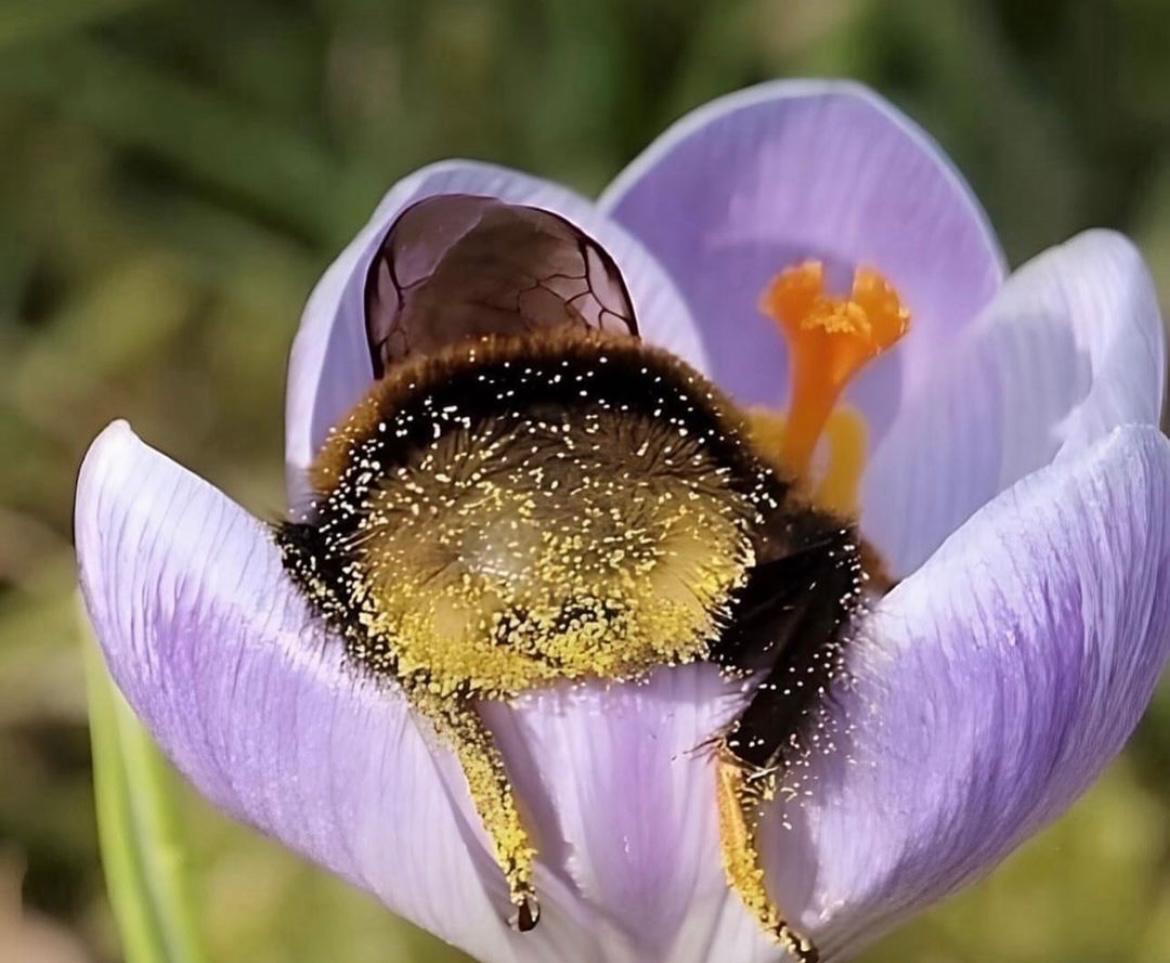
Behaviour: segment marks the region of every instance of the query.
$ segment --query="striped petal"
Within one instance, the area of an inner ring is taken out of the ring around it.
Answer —
[[[163,749],[194,785],[216,805],[380,898],[389,908],[489,963],[524,963],[564,958],[609,963],[703,963],[705,945],[739,947],[736,958],[767,961],[771,952],[724,884],[715,842],[713,786],[707,758],[696,750],[735,710],[737,690],[708,665],[663,670],[643,685],[553,687],[507,706],[486,706],[541,851],[536,882],[543,909],[541,925],[523,935],[506,927],[509,898],[454,757],[411,713],[398,690],[359,678],[342,660],[342,644],[315,619],[286,576],[266,527],[217,490],[138,440],[121,422],[96,439],[82,468],[75,511],[80,578],[89,615],[117,685]]]
[[[969,519],[922,568],[887,596],[873,613],[852,664],[856,682],[842,700],[840,726],[846,749],[819,761],[809,796],[790,817],[816,868],[802,918],[806,926],[821,933],[831,960],[878,935],[895,922],[990,870],[1017,845],[1059,814],[1086,789],[1124,744],[1148,704],[1170,649],[1170,443],[1153,427],[1127,427],[1019,482]]]
[[[113,424],[93,444],[81,471],[76,508],[76,531],[81,583],[89,616],[118,687],[176,766],[216,805],[379,897],[389,908],[488,961],[534,960],[556,956],[554,939],[581,940],[576,922],[563,914],[554,890],[547,901],[547,925],[522,938],[503,924],[510,910],[503,880],[495,870],[456,763],[415,721],[399,692],[358,679],[342,664],[342,644],[323,629],[285,577],[277,550],[263,525],[214,488],[140,442],[125,424]]]
[[[874,455],[863,483],[862,526],[897,574],[910,573],[977,509],[1031,471],[1079,451],[1121,424],[1157,425],[1162,409],[1165,380],[1165,336],[1154,286],[1139,252],[1123,236],[1107,231],[1090,231],[1037,257],[1019,270],[979,317],[949,359],[942,359],[919,395],[902,409]]]
[[[889,104],[858,84],[829,81],[783,81],[768,83],[715,100],[677,122],[633,162],[602,197],[599,206],[639,237],[675,278],[698,323],[716,381],[744,402],[781,407],[787,402],[787,351],[772,323],[761,315],[756,304],[769,279],[782,268],[813,257],[827,263],[830,278],[844,285],[857,265],[868,265],[884,273],[900,291],[914,318],[914,333],[896,351],[879,360],[851,386],[849,398],[865,411],[875,438],[881,435],[895,412],[1002,282],[1004,261],[987,220],[966,184],[931,138]]]

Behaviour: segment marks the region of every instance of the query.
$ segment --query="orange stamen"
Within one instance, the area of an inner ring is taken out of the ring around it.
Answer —
[[[789,342],[792,388],[780,452],[783,463],[797,476],[806,476],[816,445],[845,386],[867,362],[898,341],[908,330],[910,316],[893,287],[876,270],[857,268],[849,297],[835,297],[824,292],[824,267],[819,261],[808,261],[777,274],[761,298],[761,309],[775,320]]]
[[[848,404],[838,404],[829,415],[823,430],[827,456],[823,465],[800,479],[812,502],[821,508],[842,516],[850,516],[856,513],[867,444],[867,428],[862,415]],[[786,422],[784,414],[762,407],[753,407],[747,410],[748,424],[755,442],[760,451],[775,453],[777,463],[786,470],[789,466],[778,456],[784,445]]]

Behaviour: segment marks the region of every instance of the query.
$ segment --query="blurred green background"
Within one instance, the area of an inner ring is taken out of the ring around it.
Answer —
[[[6,370],[0,389],[0,961],[50,963],[121,958],[99,868],[70,542],[70,511],[77,467],[88,441],[111,417],[128,416],[143,436],[266,516],[280,512],[283,361],[309,287],[396,177],[431,159],[462,154],[524,167],[596,193],[665,123],[712,96],[774,76],[849,75],[876,86],[931,130],[956,159],[985,203],[1014,263],[1092,223],[1129,231],[1146,251],[1163,292],[1170,291],[1170,6],[1162,0],[774,0],[552,0],[548,2],[445,0],[3,0],[0,4],[0,350]],[[896,933],[865,955],[868,963],[1166,962],[1170,956],[1170,687],[1165,687],[1129,751],[1064,821],[1029,844],[988,881]],[[178,799],[199,923],[215,963],[456,959],[361,896],[218,816],[180,786]]]

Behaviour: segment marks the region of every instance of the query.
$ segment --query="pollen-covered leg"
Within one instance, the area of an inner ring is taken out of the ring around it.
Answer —
[[[514,923],[521,932],[533,929],[539,921],[540,910],[533,886],[533,875],[536,852],[524,827],[513,790],[501,756],[490,734],[471,705],[460,701],[448,701],[440,711],[440,729],[453,745],[466,778],[473,802],[493,845],[495,858],[508,884],[511,901],[516,910]]]
[[[725,665],[735,669],[763,669],[750,700],[722,736],[716,759],[717,796],[723,860],[729,885],[769,935],[796,960],[806,963],[818,960],[818,952],[809,940],[794,930],[770,898],[758,849],[758,833],[761,809],[774,796],[779,778],[823,742],[821,707],[842,668],[849,621],[858,608],[863,581],[860,553],[850,527],[813,526],[821,535],[801,549],[756,567],[742,591],[738,616],[722,637],[718,654]],[[789,521],[799,529],[795,515]]]
[[[779,945],[801,963],[816,963],[820,955],[811,941],[794,930],[767,892],[765,876],[758,849],[758,832],[761,806],[772,798],[775,788],[775,774],[763,771],[753,772],[735,759],[724,746],[717,764],[717,795],[722,858],[729,886],[741,899],[748,910]]]

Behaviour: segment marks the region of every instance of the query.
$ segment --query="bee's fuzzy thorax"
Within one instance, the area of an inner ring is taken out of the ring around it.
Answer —
[[[375,671],[416,678],[429,688],[504,696],[556,678],[628,678],[659,664],[705,658],[731,617],[733,600],[753,568],[803,537],[802,511],[777,527],[791,485],[754,452],[738,411],[699,374],[673,356],[629,338],[575,334],[553,338],[495,338],[458,345],[435,356],[407,362],[378,384],[333,433],[313,471],[319,498],[313,523],[288,527],[280,538],[291,570],[326,615],[344,630],[355,660]]]

